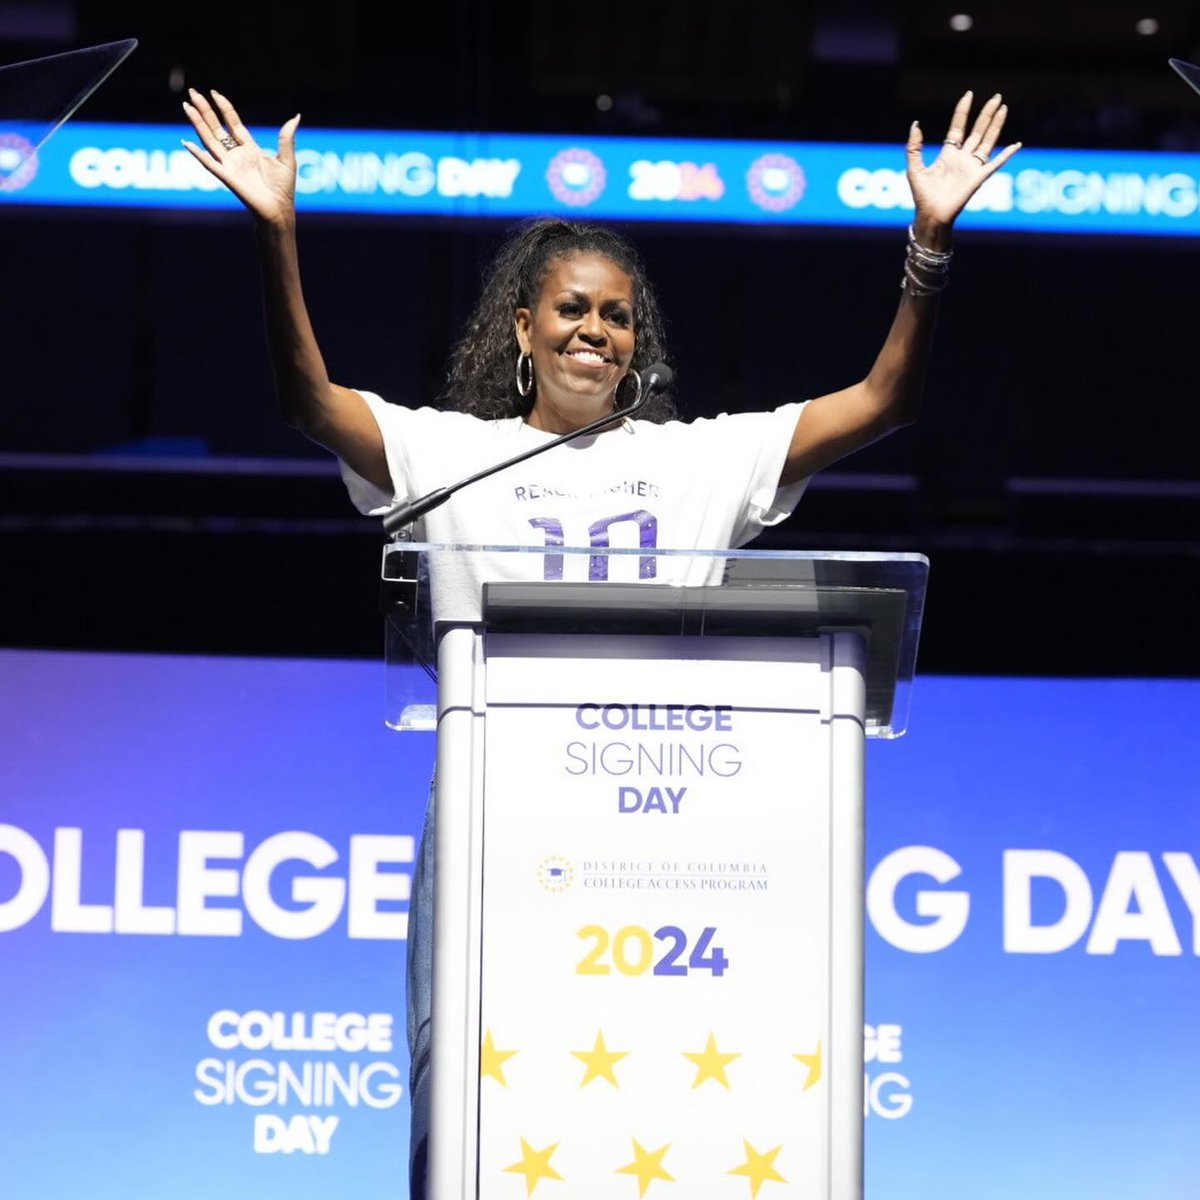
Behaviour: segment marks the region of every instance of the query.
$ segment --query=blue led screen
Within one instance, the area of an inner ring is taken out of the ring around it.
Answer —
[[[302,211],[419,216],[516,218],[549,213],[634,221],[679,221],[797,226],[898,226],[912,217],[903,145],[878,145],[317,129],[301,127],[298,137],[298,205]],[[1200,231],[1200,154],[1026,148],[981,188],[962,220],[966,227],[1034,232],[1195,237]],[[180,145],[190,127],[74,123],[63,127],[35,157],[25,160],[26,136],[18,125],[0,126],[0,205],[64,205],[104,208],[232,209],[238,204]],[[276,130],[255,129],[256,139],[273,148]]]

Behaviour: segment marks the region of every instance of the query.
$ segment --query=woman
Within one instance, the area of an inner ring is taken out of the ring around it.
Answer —
[[[553,220],[528,225],[501,251],[453,359],[442,410],[404,408],[329,381],[303,302],[295,241],[295,137],[299,115],[281,127],[277,155],[260,150],[229,101],[214,90],[212,103],[193,90],[184,108],[203,145],[183,142],[204,167],[229,187],[256,217],[271,354],[283,419],[338,456],[354,501],[367,512],[416,497],[629,405],[639,389],[637,371],[664,357],[662,329],[652,291],[633,248],[609,230]],[[956,106],[943,147],[932,166],[924,166],[920,126],[914,121],[908,139],[908,175],[917,207],[904,263],[900,307],[868,376],[844,390],[773,410],[683,424],[661,399],[639,420],[622,422],[482,482],[424,517],[424,536],[431,542],[601,546],[623,537],[639,547],[737,547],[790,512],[812,473],[916,418],[939,292],[946,285],[953,222],[975,190],[1017,151],[1019,142],[991,158],[1007,114],[998,94],[987,101],[968,130],[972,96],[968,91]],[[424,1197],[428,1108],[431,821],[427,820],[410,917],[409,1010],[413,1118],[411,1195]],[[470,616],[478,594],[478,579],[441,580],[440,616]],[[563,577],[564,555],[544,556],[546,578]],[[641,575],[653,574],[655,559],[642,559]]]

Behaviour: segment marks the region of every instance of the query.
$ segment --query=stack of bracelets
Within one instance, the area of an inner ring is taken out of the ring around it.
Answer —
[[[953,251],[940,252],[928,249],[917,241],[912,225],[908,229],[908,242],[901,288],[917,297],[934,295],[944,290],[948,282],[948,273]]]

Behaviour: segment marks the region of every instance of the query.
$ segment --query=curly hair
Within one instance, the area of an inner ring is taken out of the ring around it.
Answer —
[[[466,412],[488,420],[528,415],[533,405],[533,393],[523,398],[516,389],[515,366],[518,349],[514,328],[514,312],[520,307],[533,308],[552,263],[574,254],[591,253],[606,257],[627,273],[633,282],[635,347],[630,370],[638,371],[666,357],[663,320],[640,258],[632,245],[612,229],[555,218],[542,218],[522,226],[501,248],[488,271],[479,300],[453,353],[446,382],[440,397],[441,407]],[[662,424],[676,416],[674,405],[662,394],[653,396],[638,416]]]

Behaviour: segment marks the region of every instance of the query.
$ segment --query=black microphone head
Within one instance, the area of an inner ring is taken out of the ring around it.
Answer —
[[[640,373],[643,388],[647,395],[666,390],[672,385],[674,376],[673,370],[662,361],[651,364]]]

